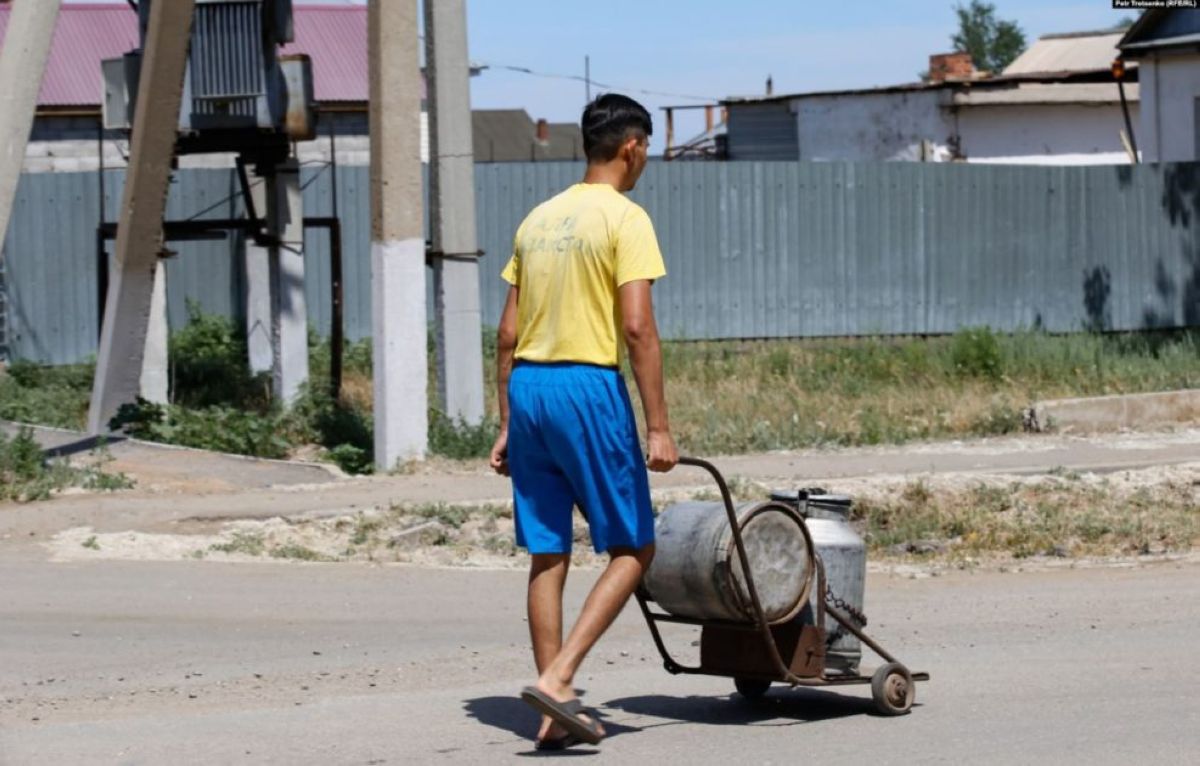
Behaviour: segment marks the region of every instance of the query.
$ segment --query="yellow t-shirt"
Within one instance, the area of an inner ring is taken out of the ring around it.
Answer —
[[[578,183],[537,207],[525,218],[514,238],[513,254],[501,277],[519,288],[517,359],[539,362],[581,362],[616,367],[624,356],[618,288],[634,280],[655,280],[667,274],[651,221],[645,211],[609,185]]]

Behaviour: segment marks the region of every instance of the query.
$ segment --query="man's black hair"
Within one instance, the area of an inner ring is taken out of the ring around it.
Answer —
[[[584,151],[589,161],[604,162],[611,160],[616,156],[621,145],[631,137],[642,139],[652,136],[652,121],[649,112],[635,100],[619,94],[609,93],[600,95],[585,107],[581,121]]]

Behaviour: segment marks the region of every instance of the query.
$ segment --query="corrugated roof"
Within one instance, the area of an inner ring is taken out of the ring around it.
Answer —
[[[315,99],[324,102],[366,102],[369,98],[369,71],[366,6],[310,6],[296,5],[294,20],[295,42],[285,47],[284,53],[303,53],[312,57]]]
[[[1173,9],[1152,9],[1144,12],[1121,40],[1121,49],[1130,57],[1141,56],[1151,51],[1181,46],[1193,46],[1200,43],[1200,12],[1193,9],[1171,8]]]
[[[126,4],[86,5],[69,5],[63,4],[54,33],[51,52],[43,79],[39,97],[39,106],[95,106],[99,104],[103,88],[100,63],[103,59],[117,57],[138,45],[137,14]],[[0,7],[0,37],[6,32],[10,7]]]
[[[100,63],[103,59],[119,57],[138,45],[137,15],[127,4],[77,4],[63,3],[55,31],[51,51],[39,97],[39,107],[99,106],[102,90]],[[324,102],[364,102],[368,100],[369,78],[365,6],[345,6],[297,5],[295,9],[295,42],[285,48],[286,53],[307,53],[313,60],[315,98]],[[10,7],[0,5],[0,41],[6,31]]]
[[[1085,72],[1109,69],[1113,60],[1119,56],[1118,44],[1123,36],[1122,31],[1107,31],[1092,33],[1076,33],[1065,35],[1049,35],[1041,37],[1004,70],[1003,75],[1016,75],[1046,72]]]

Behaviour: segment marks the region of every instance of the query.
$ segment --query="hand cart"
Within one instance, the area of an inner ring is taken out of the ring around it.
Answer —
[[[724,478],[711,463],[697,458],[681,457],[678,464],[706,469],[716,481],[727,513],[754,620],[742,622],[697,619],[672,615],[649,609],[650,598],[643,587],[635,595],[666,669],[670,674],[699,674],[732,677],[739,692],[748,699],[760,698],[775,682],[810,687],[870,684],[875,711],[883,715],[901,715],[910,711],[915,699],[915,681],[929,681],[929,673],[913,673],[864,632],[857,621],[830,603],[823,564],[817,555],[816,568],[818,594],[814,620],[796,620],[773,626],[769,624],[759,599],[731,495]],[[825,663],[826,636],[824,627],[826,614],[886,661],[871,674],[828,672]],[[669,653],[658,627],[660,622],[694,625],[702,628],[700,664],[695,666],[680,665]]]

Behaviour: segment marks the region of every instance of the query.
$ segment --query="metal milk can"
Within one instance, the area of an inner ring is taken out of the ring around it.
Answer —
[[[850,524],[851,499],[847,496],[828,494],[821,490],[772,492],[772,500],[791,504],[803,515],[817,555],[824,565],[828,594],[819,593],[814,583],[808,602],[795,619],[802,624],[814,624],[818,598],[823,598],[853,618],[863,615],[866,565],[866,543]],[[826,644],[826,665],[830,673],[857,674],[862,654],[861,642],[827,614],[825,618]]]

